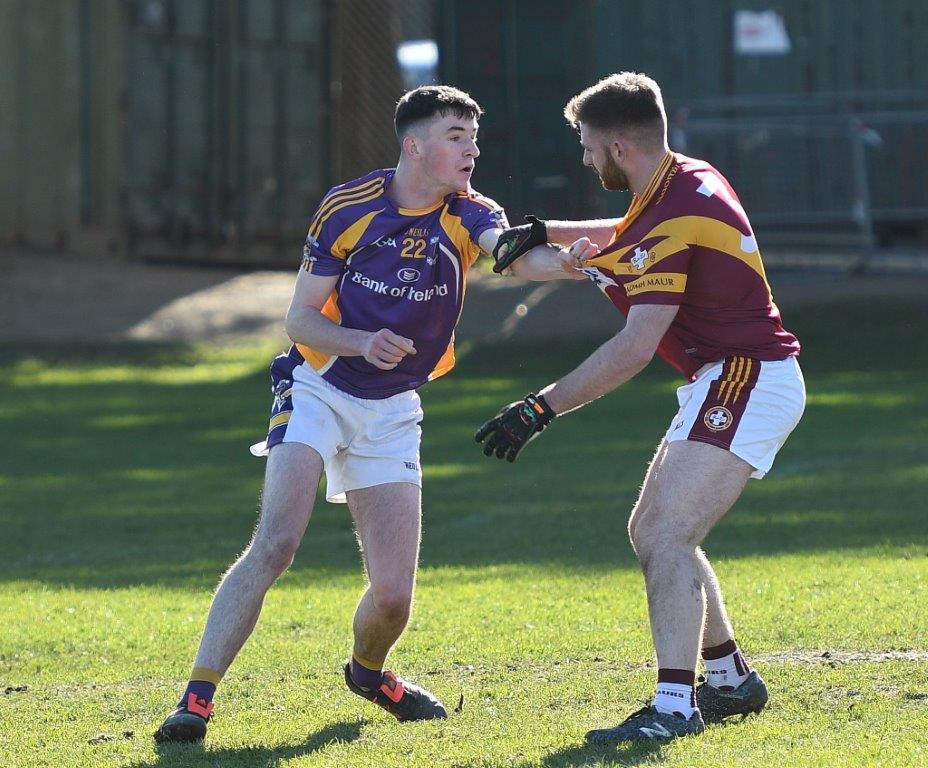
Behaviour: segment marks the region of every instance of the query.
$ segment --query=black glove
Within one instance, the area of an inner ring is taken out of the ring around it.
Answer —
[[[531,393],[522,400],[511,403],[503,407],[495,417],[484,424],[475,435],[476,442],[483,443],[485,439],[484,454],[489,457],[495,452],[497,458],[504,458],[509,462],[513,462],[525,446],[557,416],[542,397]]]
[[[548,242],[546,223],[532,215],[526,215],[525,220],[530,223],[505,230],[498,240],[492,254],[495,262],[493,271],[500,274],[518,258],[533,248]],[[507,249],[505,254],[500,257],[500,249],[505,245]]]

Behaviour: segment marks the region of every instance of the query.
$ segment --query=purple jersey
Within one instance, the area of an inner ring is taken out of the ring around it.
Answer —
[[[327,381],[348,394],[367,399],[382,399],[416,387],[449,371],[454,366],[453,333],[462,309],[467,271],[479,255],[478,237],[488,229],[509,227],[504,212],[497,204],[473,191],[451,194],[427,209],[398,208],[384,193],[396,170],[382,169],[332,189],[324,198],[310,226],[304,253],[304,264],[313,275],[341,277],[322,311],[326,317],[347,328],[374,331],[386,328],[413,341],[418,354],[406,356],[394,370],[382,371],[359,356],[346,357],[332,356],[298,343],[294,349]]]

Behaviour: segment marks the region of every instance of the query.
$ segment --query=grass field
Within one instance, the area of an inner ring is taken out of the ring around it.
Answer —
[[[217,576],[247,541],[253,521],[264,464],[246,452],[265,424],[269,348],[88,350],[12,347],[0,349],[0,766],[545,766],[662,764],[669,766],[928,766],[928,311],[923,303],[888,306],[833,305],[791,313],[790,324],[802,336],[809,401],[806,415],[768,479],[754,484],[705,544],[724,586],[742,645],[770,685],[773,697],[767,712],[661,748],[587,748],[581,739],[588,728],[614,724],[651,693],[654,676],[642,580],[625,536],[625,520],[653,448],[674,412],[674,376],[659,362],[622,391],[555,424],[513,467],[484,459],[470,437],[476,425],[506,402],[562,373],[594,345],[473,349],[451,376],[424,389],[425,520],[421,575],[413,621],[391,662],[454,706],[463,693],[464,709],[445,722],[402,725],[344,690],[338,675],[350,648],[350,618],[364,581],[345,508],[320,503],[294,566],[269,595],[260,625],[218,692],[216,719],[205,747],[155,749],[150,735],[181,692]]]

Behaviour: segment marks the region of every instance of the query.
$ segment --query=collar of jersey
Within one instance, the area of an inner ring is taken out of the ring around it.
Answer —
[[[661,183],[675,161],[674,153],[668,150],[646,186],[645,190],[640,196],[633,195],[628,211],[615,227],[615,234],[613,242],[624,232],[650,203],[659,188]]]
[[[398,213],[405,216],[420,216],[435,211],[447,202],[449,196],[442,198],[437,202],[429,206],[422,208],[407,208],[396,205],[387,195],[387,190],[392,180],[396,170],[391,168],[385,176],[382,191],[383,198],[386,203]]]

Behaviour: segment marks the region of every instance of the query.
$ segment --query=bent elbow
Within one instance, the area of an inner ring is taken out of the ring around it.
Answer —
[[[293,342],[297,342],[298,340],[295,336],[295,329],[297,325],[291,313],[288,313],[284,321],[284,328],[287,335]]]
[[[292,310],[287,313],[284,322],[284,329],[290,339],[295,343],[307,343],[306,334],[309,319],[306,315],[305,311],[296,311]]]
[[[631,357],[633,365],[638,372],[646,368],[653,358],[656,352],[656,348],[638,346],[633,349]]]

